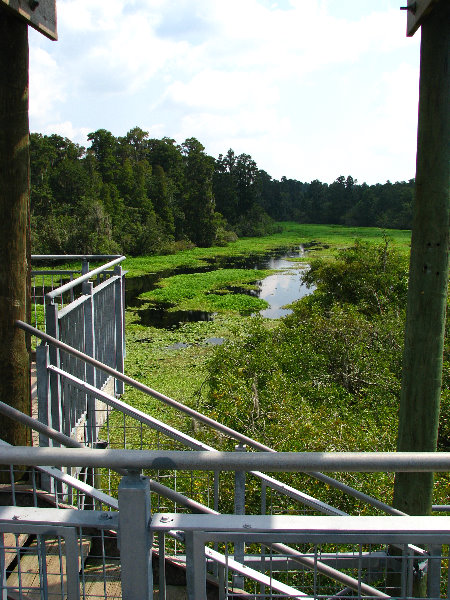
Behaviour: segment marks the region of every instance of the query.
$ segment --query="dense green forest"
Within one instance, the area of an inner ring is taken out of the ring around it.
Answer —
[[[193,137],[179,145],[171,138],[154,139],[136,126],[123,137],[116,137],[106,130],[100,129],[87,135],[90,145],[87,149],[59,135],[30,134],[32,247],[33,253],[124,253],[130,255],[170,253],[193,244],[202,247],[225,244],[239,236],[263,235],[277,230],[276,221],[294,221],[300,223],[336,224],[407,229],[411,224],[414,181],[370,185],[360,184],[350,176],[340,176],[330,185],[317,180],[307,183],[283,177],[279,181],[258,168],[256,162],[247,154],[236,155],[231,149],[216,159],[206,154],[203,145]]]

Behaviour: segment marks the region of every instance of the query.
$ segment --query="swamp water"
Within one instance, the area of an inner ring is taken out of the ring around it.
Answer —
[[[270,305],[258,313],[267,318],[276,319],[290,314],[292,310],[282,307],[314,292],[312,288],[307,288],[302,281],[302,276],[308,265],[294,261],[299,258],[304,257],[305,252],[302,246],[293,250],[273,252],[266,254],[241,257],[221,257],[217,259],[210,259],[207,266],[190,269],[177,269],[169,272],[165,272],[127,279],[126,284],[126,307],[138,307],[137,313],[139,317],[141,324],[161,328],[170,328],[177,327],[186,322],[205,321],[213,320],[214,313],[199,311],[169,311],[170,306],[162,304],[149,307],[138,308],[148,303],[139,298],[140,294],[155,288],[158,281],[166,277],[176,274],[185,274],[205,272],[228,268],[235,268],[262,270],[279,270],[279,272],[268,276],[262,280],[255,280],[256,289],[251,290],[239,287],[233,287],[227,288],[233,293],[248,294],[266,301]],[[210,343],[215,344],[220,343],[215,339]]]

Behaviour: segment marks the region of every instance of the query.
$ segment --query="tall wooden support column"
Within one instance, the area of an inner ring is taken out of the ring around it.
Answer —
[[[450,82],[449,71],[450,27],[450,3],[446,0],[439,0],[422,24],[418,137],[416,172],[416,195],[413,222],[403,373],[399,418],[398,451],[436,451],[442,374],[443,345],[448,284],[450,149]],[[395,476],[394,503],[395,507],[409,514],[431,514],[433,474],[423,473],[402,473]]]
[[[0,6],[0,399],[25,413],[30,413],[30,390],[29,357],[26,346],[24,332],[14,327],[15,319],[27,320],[27,237],[29,202],[29,133],[28,110],[28,26]],[[0,419],[0,437],[13,444],[26,445],[28,437],[26,428],[6,419]]]

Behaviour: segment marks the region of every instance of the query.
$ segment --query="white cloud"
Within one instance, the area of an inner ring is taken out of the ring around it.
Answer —
[[[103,0],[64,0],[59,2],[57,7],[58,11],[57,16],[59,25],[65,32],[92,32],[96,35],[103,31],[110,31],[116,29],[120,24],[121,15],[123,8],[123,2],[120,0],[108,0],[108,3]]]
[[[270,175],[331,180],[342,172],[351,172],[355,177],[376,180],[405,178],[415,150],[417,91],[418,36],[410,40],[405,38],[405,19],[394,0],[336,2],[327,0],[199,0],[58,0],[59,41],[54,44],[36,34],[32,35],[30,109],[32,129],[46,132],[55,126],[62,135],[83,137],[83,131],[104,127],[121,136],[136,124],[158,136],[168,135],[180,141],[195,135],[213,155],[232,147],[237,152],[249,152]]]
[[[271,85],[271,81],[266,81],[254,73],[237,72],[222,72],[206,69],[193,77],[189,82],[185,83],[178,81],[171,84],[167,89],[166,95],[169,100],[193,108],[204,108],[209,107],[212,112],[233,111],[240,107],[248,107],[257,105],[273,106],[279,98],[277,89]]]
[[[192,136],[195,131],[195,136],[202,140],[209,138],[208,151],[213,154],[222,153],[232,146],[236,151],[250,153],[249,149],[270,143],[270,138],[287,135],[289,131],[289,118],[280,118],[276,112],[272,110],[263,109],[258,111],[247,110],[236,115],[220,115],[208,113],[192,113],[182,118],[180,128],[176,135],[177,139],[183,139]],[[245,143],[249,148],[245,150]]]
[[[68,121],[60,122],[49,123],[41,133],[48,135],[55,134],[68,138],[72,141],[86,147],[88,145],[87,136],[92,131],[88,128],[78,128],[74,126],[72,122]]]
[[[57,108],[66,98],[66,93],[64,77],[60,67],[55,58],[51,56],[49,52],[41,48],[32,48],[30,54],[30,119],[42,124],[46,122],[49,118],[54,118],[54,112]]]

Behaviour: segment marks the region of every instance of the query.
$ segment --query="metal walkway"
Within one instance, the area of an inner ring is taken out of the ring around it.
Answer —
[[[409,517],[384,502],[340,482],[333,474],[346,471],[450,471],[450,454],[326,454],[280,453],[124,375],[117,365],[123,364],[123,324],[102,318],[106,298],[115,298],[111,315],[122,316],[122,274],[115,270],[99,281],[97,293],[86,285],[92,273],[85,273],[81,296],[70,298],[65,306],[49,308],[50,326],[57,335],[50,335],[22,322],[16,324],[42,342],[36,350],[38,388],[37,411],[34,402],[33,419],[0,402],[0,413],[26,424],[33,432],[34,448],[14,448],[0,441],[0,464],[8,465],[1,471],[0,505],[0,570],[4,573],[1,598],[72,599],[121,598],[125,600],[187,598],[191,600],[238,598],[307,598],[313,600],[341,598],[411,598],[417,595],[450,600],[449,569],[450,517]],[[126,385],[172,408],[189,423],[194,419],[211,433],[208,440],[226,436],[236,444],[236,451],[225,453],[179,429],[162,422],[120,400],[116,393]],[[275,472],[301,472],[317,480],[318,497],[312,497],[278,479]],[[355,499],[355,514],[350,515],[320,499],[320,490],[331,487]],[[109,323],[110,350],[90,337],[94,324]],[[74,281],[50,292],[54,298],[66,286],[71,295]],[[107,380],[115,382],[112,389],[101,388]],[[249,498],[256,514],[249,514]],[[101,312],[96,314],[97,298]],[[439,510],[450,512],[448,505]]]

